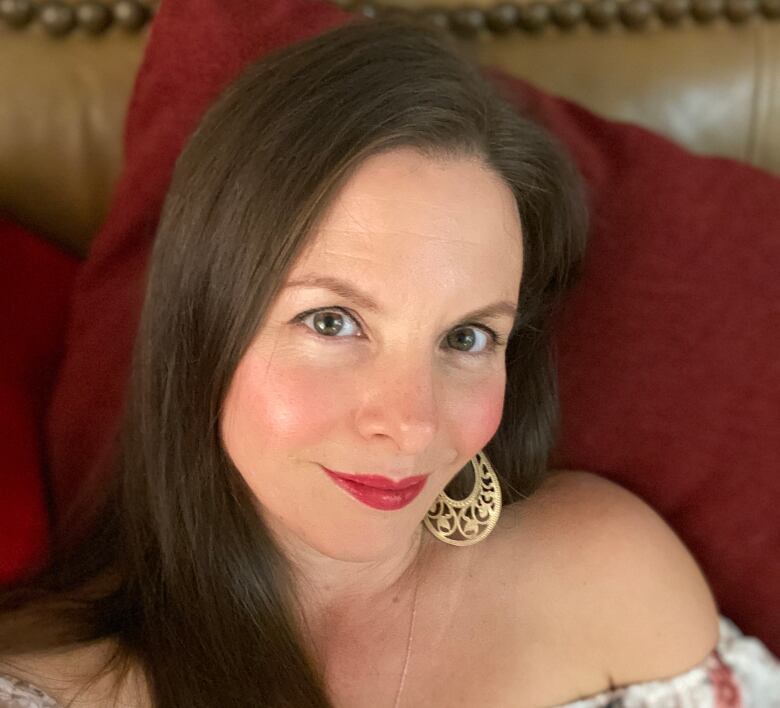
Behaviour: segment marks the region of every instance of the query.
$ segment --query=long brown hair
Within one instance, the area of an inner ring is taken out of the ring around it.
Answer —
[[[253,496],[221,446],[218,421],[232,375],[292,264],[302,251],[337,189],[367,157],[398,147],[412,147],[431,157],[476,156],[502,177],[516,198],[523,230],[524,269],[519,300],[520,323],[510,339],[506,355],[507,381],[503,419],[486,451],[499,474],[506,503],[531,495],[543,480],[560,418],[549,321],[564,292],[578,278],[585,245],[585,218],[580,186],[570,163],[542,128],[516,111],[445,36],[408,20],[359,20],[273,53],[247,68],[207,112],[178,159],[155,239],[111,492],[92,535],[34,581],[1,596],[0,608],[53,613],[59,631],[36,634],[35,646],[113,638],[120,648],[116,659],[135,660],[144,669],[155,705],[166,708],[228,706],[331,707],[320,671],[299,626],[289,564],[256,511]],[[19,649],[23,641],[0,636],[0,650]],[[446,489],[458,497],[461,474]]]

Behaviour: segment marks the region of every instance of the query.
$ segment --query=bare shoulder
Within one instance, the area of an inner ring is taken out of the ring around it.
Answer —
[[[604,677],[616,685],[667,678],[685,672],[705,658],[718,642],[718,609],[711,590],[696,560],[673,530],[652,507],[624,487],[598,475],[579,471],[555,471],[529,500],[509,506],[505,537],[519,546],[524,543],[530,550],[522,555],[525,565],[516,564],[516,572],[523,577],[534,570],[539,580],[532,585],[518,577],[517,587],[537,598],[540,605],[554,609],[557,620],[551,627],[561,629],[561,643],[576,637],[581,651],[601,666]]]

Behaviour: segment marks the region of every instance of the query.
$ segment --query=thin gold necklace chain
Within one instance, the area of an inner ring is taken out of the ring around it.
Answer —
[[[411,653],[412,640],[413,636],[415,618],[417,606],[417,595],[419,587],[419,576],[418,574],[415,586],[409,633],[407,643],[406,653],[400,681],[394,705],[394,708],[398,708],[407,673],[408,666]]]

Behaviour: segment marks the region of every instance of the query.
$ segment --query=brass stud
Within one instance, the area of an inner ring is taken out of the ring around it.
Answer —
[[[35,13],[35,8],[30,0],[0,0],[0,17],[8,24],[13,27],[21,28],[27,25],[32,19]]]
[[[57,0],[51,0],[40,7],[39,14],[39,19],[47,33],[52,36],[59,37],[63,36],[70,32],[74,27],[76,23],[74,8],[63,3]]]
[[[661,0],[658,6],[658,14],[661,20],[668,24],[676,24],[689,14],[691,9],[691,0]]]
[[[619,8],[617,0],[593,0],[586,5],[585,11],[588,22],[594,27],[598,29],[604,28],[613,23],[618,16],[619,12]]]
[[[363,2],[359,2],[353,7],[353,12],[367,18],[372,19],[376,19],[379,15],[379,11],[377,7],[369,3]]]
[[[113,6],[113,14],[115,22],[124,29],[130,31],[136,31],[142,28],[146,23],[149,16],[149,12],[148,8],[135,0],[117,0]]]
[[[560,0],[553,6],[552,15],[554,20],[557,25],[564,29],[568,29],[572,28],[581,22],[586,14],[582,3],[578,0]]]
[[[691,13],[696,20],[702,23],[708,23],[715,19],[722,14],[724,6],[724,0],[692,0],[692,6]]]
[[[75,9],[77,23],[88,32],[92,34],[99,34],[108,28],[112,21],[113,17],[109,7],[95,0],[84,0],[77,5]]]
[[[654,14],[654,6],[651,0],[628,0],[620,6],[620,16],[622,21],[625,26],[631,29],[639,29],[643,28]]]
[[[550,7],[546,3],[539,1],[536,1],[521,5],[518,9],[518,25],[529,33],[537,33],[544,29],[550,21],[551,17]]]
[[[507,32],[511,29],[516,26],[518,19],[518,10],[516,6],[510,3],[501,3],[489,9],[485,13],[485,21],[488,28],[496,34],[502,34]]]
[[[446,31],[450,29],[450,15],[445,11],[437,9],[427,9],[420,11],[419,15],[418,15],[423,22],[437,29]]]
[[[727,0],[725,12],[728,19],[735,23],[740,23],[744,22],[757,13],[758,9],[758,4],[757,0]]]
[[[458,34],[463,37],[472,37],[485,27],[485,16],[481,9],[470,7],[462,7],[452,11],[451,16],[451,28]]]

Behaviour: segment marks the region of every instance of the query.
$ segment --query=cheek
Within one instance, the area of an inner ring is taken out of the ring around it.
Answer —
[[[293,358],[278,352],[270,358],[254,355],[250,350],[236,369],[225,403],[222,427],[224,441],[230,455],[238,465],[241,452],[251,449],[254,455],[273,452],[292,458],[321,446],[322,442],[336,435],[354,396],[346,381],[338,379],[331,371],[313,366],[307,362],[300,364],[290,363]]]
[[[481,450],[494,435],[499,426],[502,417],[505,387],[505,377],[496,377],[496,379],[473,388],[465,399],[461,399],[453,408],[454,421],[451,427],[457,437],[456,445],[459,450],[468,452],[470,456]]]
[[[339,396],[340,389],[326,373],[307,366],[298,367],[285,365],[281,356],[270,362],[250,355],[243,359],[236,371],[226,400],[223,430],[226,444],[232,442],[245,447],[253,447],[255,452],[274,450],[279,451],[294,447],[299,450],[320,441],[336,425],[344,396]]]

